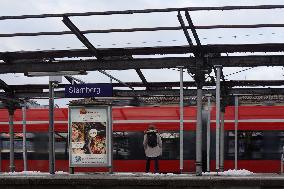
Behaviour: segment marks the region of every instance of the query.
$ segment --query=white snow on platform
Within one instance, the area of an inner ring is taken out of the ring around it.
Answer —
[[[121,176],[119,175],[124,176],[135,176],[136,174],[135,173],[127,172],[116,172],[111,175],[116,175]]]
[[[249,171],[244,169],[237,170],[233,170],[229,169],[229,170],[222,172],[203,172],[202,175],[205,176],[218,176],[216,175],[223,176],[241,176],[254,175],[255,173]],[[178,176],[195,176],[195,174],[183,174],[165,173],[167,174],[159,173],[142,173],[124,172],[117,172],[112,174],[112,175],[123,176]]]
[[[244,176],[256,174],[254,173],[244,169],[237,170],[233,170],[229,169],[229,170],[222,172],[203,172],[202,175],[207,176],[214,176],[218,175],[225,176]]]
[[[110,175],[117,176],[157,176],[164,177],[168,176],[172,177],[173,176],[177,177],[182,176],[195,176],[195,174],[183,174],[165,173],[167,174],[161,173],[147,173],[135,172],[137,173],[129,172],[116,172]],[[216,175],[223,176],[241,176],[254,175],[255,173],[249,171],[244,169],[240,169],[242,170],[229,170],[222,172],[203,172],[202,175],[205,176],[218,176]],[[25,176],[40,176],[49,175],[51,174],[47,172],[33,171],[24,171],[22,172],[7,172],[0,174],[2,175],[6,175]],[[58,171],[54,173],[56,174],[54,175],[60,175],[64,174],[69,175],[69,173],[68,172]],[[78,173],[74,174],[77,175],[78,175]],[[106,173],[101,173],[104,174]]]
[[[20,172],[6,172],[1,175],[49,175],[51,174],[47,172],[33,171],[24,171]],[[57,172],[54,173],[56,174],[69,174],[69,173],[61,171],[57,171]]]
[[[124,176],[191,176],[188,174],[182,174],[166,173],[167,174],[161,173],[144,173],[138,172],[140,173],[124,172],[116,172],[111,175]]]

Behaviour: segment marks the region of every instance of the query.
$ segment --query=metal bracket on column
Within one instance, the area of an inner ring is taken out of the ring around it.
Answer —
[[[7,105],[8,110],[9,114],[10,115],[14,115],[15,109],[16,111],[16,106],[14,104],[10,103],[8,104]]]
[[[205,82],[205,75],[203,71],[202,70],[204,63],[203,65],[203,61],[196,61],[196,66],[194,79],[196,83],[196,85],[198,89],[202,89],[203,86]]]
[[[222,81],[220,83],[220,88],[221,104],[221,112],[224,112],[225,114],[225,109],[228,105],[232,105],[234,104],[234,100],[232,95],[231,94],[232,85],[229,83]]]
[[[220,106],[220,112],[221,112],[225,113],[226,103],[225,99],[221,98],[221,99],[220,103],[221,101]]]

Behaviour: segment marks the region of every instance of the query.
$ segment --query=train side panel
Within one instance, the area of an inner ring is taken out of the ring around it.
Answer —
[[[178,157],[179,141],[178,137],[179,123],[179,107],[128,107],[126,108],[113,108],[114,154],[114,171],[121,172],[145,172],[145,157],[142,144],[143,138],[143,133],[150,123],[154,123],[157,127],[163,136],[164,148],[164,155],[160,161],[160,172],[179,172],[179,162]],[[29,170],[48,171],[48,151],[42,152],[41,149],[48,149],[48,138],[47,134],[48,128],[48,109],[27,109],[27,132],[32,135],[27,144],[34,147],[28,153],[28,165]],[[68,109],[55,109],[55,132],[62,136],[66,136],[65,140],[56,135],[55,149],[62,148],[67,141],[68,119]],[[15,139],[18,145],[16,145],[15,156],[16,171],[23,171],[23,165],[20,142],[21,142],[22,122],[22,114],[21,110],[16,110],[14,119],[15,132],[17,136]],[[2,162],[2,171],[9,171],[9,137],[8,114],[6,110],[2,110],[4,116],[0,116],[0,121],[2,124],[0,130],[5,140],[3,144],[6,148]],[[184,128],[190,137],[194,137],[196,110],[194,107],[186,107],[184,114]],[[68,149],[56,152],[56,171],[68,171]],[[195,155],[195,145],[191,142],[195,140],[188,139],[190,147],[187,153],[190,158],[185,160],[185,171],[195,171],[195,161],[192,160]],[[107,171],[107,168],[75,168],[75,171]]]
[[[125,108],[113,108],[114,164],[114,172],[145,172],[145,157],[142,146],[143,132],[150,123],[154,123],[158,128],[163,138],[163,155],[160,161],[160,168],[161,172],[179,172],[179,107],[129,107]],[[239,106],[238,134],[239,141],[238,148],[238,169],[246,169],[253,172],[263,172],[278,173],[280,170],[280,158],[284,141],[284,106]],[[48,109],[27,109],[27,130],[30,135],[28,138],[28,145],[30,148],[28,164],[29,170],[48,171],[48,137],[47,133],[48,129]],[[56,171],[68,171],[68,146],[67,142],[68,118],[68,109],[64,108],[55,109],[55,132],[60,135],[56,135],[56,156]],[[184,172],[195,172],[195,143],[196,107],[186,107],[184,115],[184,128],[185,132],[184,141]],[[227,107],[225,115],[225,170],[234,168],[234,107]],[[9,171],[9,141],[8,110],[0,110],[0,129],[2,145],[2,171]],[[17,110],[14,117],[15,125],[15,157],[16,171],[23,170],[22,152],[21,150],[22,114],[21,110]],[[215,122],[215,106],[211,110],[211,171],[215,171]],[[105,168],[76,168],[76,171],[109,171]],[[204,158],[207,153],[203,153]]]

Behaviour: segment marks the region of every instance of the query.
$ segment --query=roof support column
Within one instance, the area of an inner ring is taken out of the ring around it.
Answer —
[[[54,139],[54,84],[56,84],[52,81],[49,81],[49,172],[50,174],[54,174],[55,172],[55,164]]]
[[[220,136],[220,171],[223,172],[224,170],[224,121],[225,107],[222,106],[220,115],[221,121]]]
[[[190,71],[194,74],[194,78],[196,83],[197,89],[197,110],[196,135],[196,175],[201,177],[202,173],[202,88],[205,80],[204,77],[204,73],[202,73],[203,61],[203,60],[199,61],[196,61],[196,69]],[[177,16],[183,30],[185,36],[189,45],[189,46],[193,46],[193,44],[188,32],[186,28],[181,14],[179,10]],[[200,45],[200,41],[199,40],[196,31],[194,36],[196,41],[198,45]],[[196,53],[194,53],[195,57],[200,57],[200,54]],[[189,13],[187,13],[187,19],[190,19]],[[191,21],[189,24],[193,24]]]
[[[28,171],[27,162],[27,147],[26,142],[27,144],[26,135],[26,111],[27,107],[25,101],[22,107],[22,115],[23,119],[22,117],[23,127],[23,155],[24,167],[24,171]]]
[[[183,155],[184,143],[183,141],[184,137],[184,131],[183,133],[184,127],[184,105],[183,100],[184,102],[183,89],[183,67],[180,67],[180,138],[179,136],[180,140],[180,171],[182,174],[183,170],[183,163],[184,159]]]
[[[14,153],[14,121],[13,123],[14,118],[15,106],[13,105],[8,105],[9,119],[9,127],[10,143],[10,164],[9,166],[10,172],[14,172],[15,170]]]
[[[196,83],[197,89],[197,109],[196,128],[196,174],[197,176],[201,176],[202,174],[202,95],[202,90],[204,83],[205,79],[205,75],[202,70],[203,66],[203,62],[201,61],[197,61],[196,64],[195,76],[194,78]]]
[[[196,132],[196,174],[197,176],[201,176],[202,174],[202,88],[198,87],[197,90],[197,115]]]
[[[207,116],[208,114],[207,121],[207,138],[206,136],[207,142],[207,159],[206,157],[207,161],[207,172],[210,172],[210,149],[211,133],[210,134],[211,130],[210,128],[211,122],[211,95],[207,95],[208,105],[207,104],[208,108]]]
[[[219,66],[216,66],[216,172],[219,172],[220,168],[220,86],[221,68],[223,67]]]
[[[235,128],[234,127],[235,131],[235,137],[234,141],[235,145],[234,150],[234,167],[236,171],[238,168],[238,116],[239,118],[238,113],[239,104],[238,100],[238,96],[236,94],[234,104],[235,105],[234,114],[235,120],[234,124]]]

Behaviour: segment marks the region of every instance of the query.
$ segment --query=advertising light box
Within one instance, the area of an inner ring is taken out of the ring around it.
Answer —
[[[111,134],[112,130],[110,113],[111,111],[110,107],[106,106],[98,106],[94,107],[90,106],[69,106],[69,143],[70,167],[111,167],[111,160],[110,162],[111,155]]]

